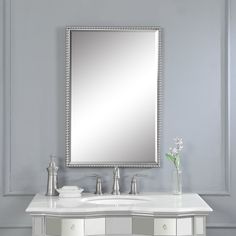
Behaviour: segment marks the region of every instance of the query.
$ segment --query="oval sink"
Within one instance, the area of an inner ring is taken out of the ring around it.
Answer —
[[[103,205],[134,205],[148,202],[150,200],[143,198],[139,198],[125,197],[119,196],[121,197],[111,196],[109,197],[106,196],[102,197],[90,197],[83,200],[89,203]]]

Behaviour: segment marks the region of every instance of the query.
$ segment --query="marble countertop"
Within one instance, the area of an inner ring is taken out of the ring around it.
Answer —
[[[121,215],[147,215],[151,216],[166,215],[175,215],[180,216],[185,215],[208,214],[213,210],[208,205],[198,194],[192,193],[185,193],[181,195],[176,195],[165,193],[151,193],[139,194],[135,196],[124,194],[117,196],[106,194],[99,196],[92,194],[84,193],[82,197],[74,198],[69,198],[51,197],[41,194],[37,194],[33,199],[25,211],[33,215],[74,215],[78,216]],[[123,198],[132,199],[132,198],[144,200],[134,204],[129,204],[125,205],[121,204],[108,204],[110,205],[97,204],[90,202],[90,199],[97,199],[95,198],[101,199],[108,198]]]

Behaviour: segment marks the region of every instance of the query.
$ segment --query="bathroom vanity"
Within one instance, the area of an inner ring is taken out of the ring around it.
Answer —
[[[32,236],[84,236],[107,235],[149,235],[162,236],[166,235],[173,236],[202,236],[206,235],[206,217],[212,210],[198,194],[190,193],[179,195],[175,195],[163,193],[148,193],[136,195],[117,195],[119,196],[107,195],[97,196],[93,194],[84,194],[79,198],[71,198],[49,197],[42,194],[37,194],[33,199],[26,210],[32,217]]]
[[[126,236],[130,235],[179,236],[206,236],[206,217],[212,210],[199,195],[193,193],[178,195],[163,193],[155,193],[134,195],[138,192],[134,176],[131,185],[131,194],[120,194],[119,185],[120,176],[118,167],[160,167],[161,91],[161,61],[161,27],[76,27],[72,26],[66,28],[66,146],[66,167],[114,167],[112,195],[106,195],[83,194],[82,197],[66,198],[41,194],[36,195],[26,210],[32,217],[32,236],[88,236],[115,235]],[[57,188],[55,167],[54,172],[50,169],[51,178],[47,187]],[[97,175],[96,193],[101,193],[101,179]],[[53,195],[54,191],[49,188],[47,193]]]

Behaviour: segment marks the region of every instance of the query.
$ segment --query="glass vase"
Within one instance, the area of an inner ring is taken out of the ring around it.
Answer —
[[[173,184],[172,186],[173,194],[179,195],[182,194],[182,171],[180,170],[175,169],[174,171],[173,169],[172,176],[172,184]]]

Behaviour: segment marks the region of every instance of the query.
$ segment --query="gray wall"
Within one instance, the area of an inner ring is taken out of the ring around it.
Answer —
[[[121,176],[125,176],[121,181],[122,191],[128,191],[130,178],[136,172],[148,174],[148,178],[140,179],[140,187],[142,191],[171,191],[170,178],[172,165],[164,159],[164,154],[172,143],[172,138],[179,135],[184,138],[185,146],[183,156],[184,190],[200,193],[214,210],[207,222],[209,236],[236,235],[236,172],[232,170],[236,167],[236,93],[233,93],[236,88],[236,70],[233,66],[236,62],[236,0],[178,0],[103,0],[97,1],[84,0],[0,0],[0,77],[0,164],[1,168],[0,187],[0,236],[18,235],[27,236],[31,235],[30,218],[24,211],[35,193],[46,190],[46,168],[50,154],[54,153],[59,157],[60,167],[59,184],[76,184],[82,186],[88,191],[94,191],[94,179],[87,176],[93,173],[100,173],[103,177],[105,191],[111,190],[112,169],[69,169],[64,167],[65,139],[64,119],[65,73],[64,45],[65,41],[64,33],[66,25],[97,26],[124,26],[128,25],[141,26],[159,25],[164,28],[164,83],[162,149],[162,160],[160,169],[125,169],[121,170]]]

